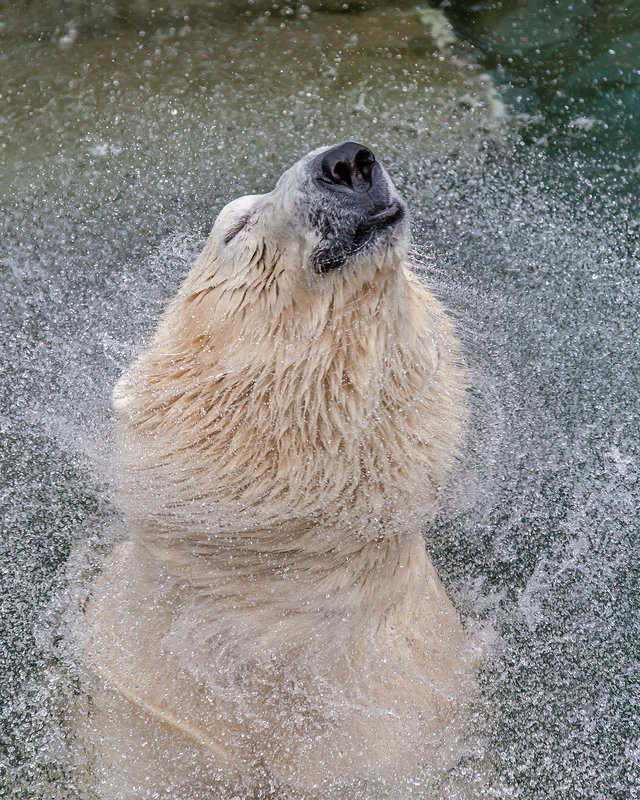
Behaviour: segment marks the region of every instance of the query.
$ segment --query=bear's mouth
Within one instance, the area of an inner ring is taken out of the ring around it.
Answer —
[[[393,226],[402,220],[405,214],[405,209],[402,203],[394,199],[386,206],[380,210],[376,210],[364,218],[357,227],[351,244],[352,254],[359,252],[376,237],[377,233],[385,229]]]
[[[373,229],[382,229],[390,226],[402,220],[405,214],[405,210],[403,204],[394,199],[387,207],[370,215],[359,227],[365,228],[366,227]]]
[[[329,272],[342,268],[348,260],[366,251],[375,241],[380,233],[402,221],[405,216],[405,206],[399,201],[394,199],[387,205],[381,209],[379,208],[366,216],[359,223],[351,235],[338,236],[325,246],[316,249],[311,257],[312,266],[315,272],[320,274]]]

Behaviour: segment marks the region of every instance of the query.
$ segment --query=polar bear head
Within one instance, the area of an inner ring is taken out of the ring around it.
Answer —
[[[229,203],[218,216],[209,241],[221,277],[234,282],[244,280],[255,271],[256,258],[269,263],[263,271],[265,288],[277,285],[287,297],[294,298],[299,288],[317,291],[345,279],[366,280],[377,270],[394,267],[407,256],[408,228],[406,208],[384,168],[367,147],[353,142],[346,142],[336,146],[318,149],[305,156],[284,173],[273,190],[267,194],[246,196]]]

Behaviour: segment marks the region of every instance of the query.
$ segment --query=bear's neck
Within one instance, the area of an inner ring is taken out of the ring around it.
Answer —
[[[457,346],[439,305],[423,291],[410,284],[402,268],[379,273],[377,282],[337,281],[331,291],[308,297],[303,291],[277,316],[261,312],[222,286],[187,285],[162,321],[153,346],[127,377],[119,410],[120,465],[124,474],[123,509],[139,539],[156,554],[199,573],[203,560],[223,571],[263,563],[275,564],[276,572],[302,560],[326,569],[330,553],[359,552],[363,546],[415,536],[423,519],[433,514],[439,488],[447,479],[460,437],[463,382],[457,362]]]

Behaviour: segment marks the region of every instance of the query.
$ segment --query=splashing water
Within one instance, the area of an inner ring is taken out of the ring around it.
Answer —
[[[82,636],[82,611],[94,574],[122,530],[111,500],[109,396],[114,381],[150,332],[156,315],[174,292],[223,202],[243,193],[269,190],[285,166],[316,145],[347,139],[364,140],[381,156],[413,211],[414,252],[424,277],[455,312],[473,374],[473,430],[465,465],[451,492],[447,512],[427,534],[427,547],[468,628],[489,645],[473,752],[441,792],[441,797],[630,798],[640,794],[638,636],[638,469],[637,212],[623,172],[576,153],[551,154],[540,144],[523,144],[487,78],[439,17],[423,14],[382,9],[356,15],[304,14],[217,20],[215,27],[164,18],[135,29],[123,23],[107,25],[104,37],[75,18],[39,30],[37,23],[6,34],[2,68],[2,376],[2,673],[0,794],[22,798],[91,797],[63,712],[83,702],[76,662]]]

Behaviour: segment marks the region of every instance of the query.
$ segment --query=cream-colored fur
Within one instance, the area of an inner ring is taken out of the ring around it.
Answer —
[[[218,797],[224,786],[247,792],[267,787],[279,797],[331,796],[331,792],[390,791],[418,772],[435,775],[455,764],[472,670],[461,626],[425,551],[420,528],[433,515],[459,449],[464,418],[465,379],[452,326],[440,305],[407,270],[407,222],[397,224],[332,272],[319,275],[309,268],[310,254],[323,238],[307,211],[316,191],[309,177],[315,153],[288,170],[270,195],[246,197],[224,208],[200,257],[162,318],[152,343],[117,384],[115,392],[121,501],[131,538],[115,552],[96,586],[90,612],[90,658],[97,675],[93,729],[105,798],[171,796],[177,798]]]

